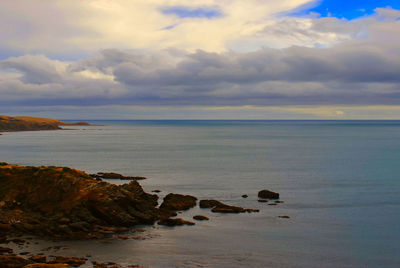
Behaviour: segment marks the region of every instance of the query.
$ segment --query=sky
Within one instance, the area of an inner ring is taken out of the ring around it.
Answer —
[[[396,0],[366,1],[322,0],[318,1],[302,0],[101,0],[14,0],[0,2],[0,114],[41,116],[63,119],[330,119],[335,120],[358,119],[400,119],[400,2]]]

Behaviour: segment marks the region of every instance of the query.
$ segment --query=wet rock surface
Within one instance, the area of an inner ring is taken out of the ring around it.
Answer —
[[[176,194],[170,193],[163,199],[163,203],[161,204],[160,209],[165,210],[177,211],[186,210],[196,206],[196,204],[197,198],[193,196],[187,195]]]
[[[163,219],[158,222],[159,225],[172,226],[192,225],[195,225],[195,223],[181,219],[182,218],[170,218],[166,219]]]
[[[215,213],[236,213],[255,212],[259,212],[259,210],[257,209],[246,209],[242,207],[228,205],[216,200],[201,200],[199,204],[201,208],[212,208],[211,211]]]
[[[193,219],[199,221],[207,221],[210,219],[208,217],[201,215],[197,215],[193,216]]]
[[[142,180],[146,179],[146,177],[136,176],[125,176],[117,173],[111,172],[106,173],[100,172],[96,174],[90,174],[90,176],[96,179],[110,179],[129,180]]]
[[[262,190],[258,192],[258,196],[259,198],[272,199],[279,199],[279,193],[273,192],[269,190]]]

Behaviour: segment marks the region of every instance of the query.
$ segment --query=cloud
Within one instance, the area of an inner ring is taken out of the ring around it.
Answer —
[[[96,0],[74,1],[67,0],[49,1],[38,1],[16,0],[14,1],[0,1],[0,25],[4,26],[0,48],[4,50],[15,50],[24,53],[38,53],[60,55],[90,54],[94,51],[107,48],[130,49],[155,49],[178,48],[193,52],[197,49],[215,52],[222,52],[230,49],[229,44],[240,40],[256,33],[272,23],[280,13],[292,10],[313,0],[231,0],[227,1],[207,0],[188,1],[184,0]],[[294,44],[288,42],[287,47]]]
[[[263,48],[248,52],[229,50],[222,52],[216,52],[212,50],[187,50],[185,46],[175,48],[155,49],[105,49],[94,55],[78,60],[64,61],[53,59],[43,54],[34,54],[8,58],[0,61],[0,103],[1,107],[54,106],[101,107],[107,105],[123,106],[178,107],[234,107],[251,106],[258,107],[329,106],[352,105],[364,106],[379,105],[400,105],[400,36],[400,12],[392,9],[378,9],[374,16],[351,21],[332,18],[283,18],[267,26],[260,24],[252,38],[257,42],[271,36],[279,36],[280,40],[287,38],[297,38],[304,45],[279,48]],[[347,116],[347,110],[336,107],[323,114],[336,117]],[[330,46],[317,46],[316,42],[327,39]],[[204,6],[210,6],[216,2],[203,0]],[[103,5],[104,1],[88,1],[93,4]],[[292,108],[286,112],[299,112],[308,110],[296,110]],[[149,2],[159,7],[159,2]],[[183,3],[172,1],[175,6]],[[208,19],[198,18],[208,23]],[[106,2],[113,6],[115,2]],[[293,29],[293,35],[287,34]]]

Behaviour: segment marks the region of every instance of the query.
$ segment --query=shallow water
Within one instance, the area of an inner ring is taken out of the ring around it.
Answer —
[[[190,220],[193,215],[200,214],[210,217],[209,222],[197,222],[195,226],[171,228],[165,227],[146,227],[145,240],[108,240],[58,243],[69,247],[57,253],[82,256],[90,253],[101,261],[115,261],[125,264],[138,264],[156,267],[400,267],[400,195],[400,121],[92,121],[103,126],[71,127],[63,131],[51,131],[4,133],[0,138],[0,161],[25,165],[57,165],[73,167],[90,172],[111,171],[128,175],[145,176],[149,179],[140,182],[147,191],[158,189],[162,191],[160,197],[170,192],[192,194],[200,198],[214,198],[231,204],[260,209],[260,213],[235,215],[214,214],[209,211],[196,208],[182,214],[181,217]],[[273,207],[257,201],[257,192],[265,188],[279,192],[284,203]],[[38,249],[48,246],[50,242],[40,241]],[[289,215],[291,219],[280,219],[279,215]],[[242,199],[241,194],[248,194],[250,198]]]

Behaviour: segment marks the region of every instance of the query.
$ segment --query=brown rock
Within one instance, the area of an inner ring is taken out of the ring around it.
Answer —
[[[66,268],[71,267],[67,264],[47,264],[38,263],[34,264],[30,264],[24,267],[25,268]]]
[[[193,216],[193,219],[200,221],[209,220],[209,218],[205,216],[201,215],[195,215],[197,216]]]
[[[248,198],[248,196],[249,195],[246,194],[242,195],[242,198]]]
[[[172,226],[192,225],[195,225],[195,223],[181,219],[182,218],[171,218],[167,219],[163,219],[158,222],[159,225]]]
[[[267,201],[269,200],[259,199],[258,202],[265,203],[269,202]]]
[[[291,217],[287,216],[277,216],[280,218],[289,219]]]
[[[42,256],[37,255],[33,256],[32,256],[28,259],[36,263],[46,263],[47,261],[47,260],[46,256]]]
[[[6,255],[0,255],[0,267],[3,268],[21,268],[27,265],[32,263],[32,261],[26,259],[18,256]]]
[[[88,259],[83,257],[75,257],[57,256],[51,256],[51,257],[55,258],[47,263],[52,264],[67,264],[72,266],[73,267],[78,267],[84,264],[85,264]]]
[[[0,254],[9,253],[13,253],[13,249],[5,247],[0,247]]]
[[[219,201],[215,200],[201,200],[199,204],[200,208],[214,208],[214,207],[223,205],[224,204]]]
[[[279,199],[279,193],[277,193],[267,190],[262,190],[258,192],[258,197],[268,199]]]
[[[160,209],[176,211],[182,210],[186,210],[196,206],[196,204],[197,198],[193,196],[187,195],[176,194],[170,193],[164,198],[163,202],[160,207]]]

